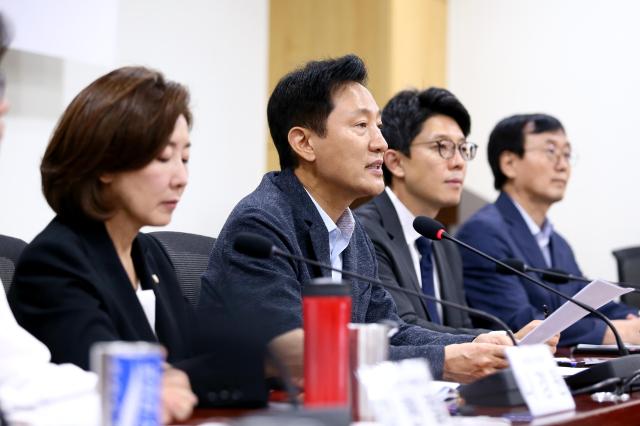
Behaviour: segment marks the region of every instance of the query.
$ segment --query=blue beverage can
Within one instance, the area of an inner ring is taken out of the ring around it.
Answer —
[[[96,343],[91,350],[91,368],[99,375],[99,389],[101,398],[102,420],[102,426],[157,426],[161,424],[161,387],[164,353],[161,345],[145,342],[118,342],[110,342]]]

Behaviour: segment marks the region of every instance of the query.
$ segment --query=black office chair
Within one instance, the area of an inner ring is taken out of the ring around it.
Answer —
[[[15,265],[22,251],[27,244],[26,242],[20,239],[3,235],[0,235],[0,278],[2,281],[5,292],[8,292],[12,284],[15,269]]]
[[[201,284],[201,275],[207,268],[209,256],[215,242],[215,238],[195,234],[179,232],[162,231],[148,233],[153,237],[160,242],[167,252],[176,270],[177,277],[183,293],[189,302],[196,308],[200,296]]]
[[[612,252],[617,262],[618,270],[618,280],[621,282],[627,282],[635,284],[640,284],[640,246],[616,250]],[[622,296],[621,299],[624,303],[640,308],[640,293],[632,292]]]

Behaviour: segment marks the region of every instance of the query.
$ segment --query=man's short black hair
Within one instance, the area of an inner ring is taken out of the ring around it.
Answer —
[[[298,166],[298,159],[289,146],[288,137],[289,130],[296,126],[309,128],[322,137],[326,134],[326,121],[334,106],[331,98],[337,90],[349,83],[357,83],[365,85],[367,77],[367,71],[363,61],[358,56],[350,54],[339,58],[320,61],[312,61],[300,68],[284,76],[277,84],[269,99],[267,110],[267,115],[271,136],[278,152],[281,169],[294,168]]]
[[[401,91],[391,98],[382,111],[382,133],[390,149],[394,149],[410,157],[410,147],[413,140],[422,130],[424,122],[429,118],[435,115],[444,115],[453,119],[459,126],[465,137],[470,133],[471,120],[468,112],[461,102],[447,89],[433,87],[422,91],[414,89]],[[387,185],[391,185],[391,172],[383,165],[384,180]]]
[[[552,132],[560,130],[564,133],[564,128],[561,122],[556,118],[546,114],[537,113],[533,114],[520,114],[511,116],[502,120],[495,126],[490,135],[488,145],[488,158],[494,177],[494,187],[499,190],[503,187],[507,180],[500,167],[500,157],[503,151],[513,152],[521,158],[524,154],[524,148],[525,134],[537,134],[545,132]]]

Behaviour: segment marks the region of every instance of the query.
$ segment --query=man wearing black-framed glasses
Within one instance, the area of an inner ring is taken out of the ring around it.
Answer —
[[[416,216],[436,217],[441,209],[457,205],[460,201],[468,161],[474,160],[478,146],[466,139],[470,131],[470,115],[460,101],[448,90],[437,88],[430,88],[424,91],[406,90],[398,93],[387,103],[382,113],[382,132],[389,147],[384,156],[383,169],[386,187],[384,192],[356,211],[375,247],[378,260],[380,279],[388,283],[460,304],[466,304],[462,279],[462,264],[457,246],[446,240],[432,242],[421,236],[413,229],[412,222]],[[474,328],[467,313],[396,292],[391,291],[401,317],[407,322],[437,331],[478,335],[487,331]],[[521,338],[534,325],[530,325],[519,332]],[[552,340],[549,345],[554,346],[557,340]]]
[[[547,216],[550,207],[563,199],[576,158],[564,128],[558,119],[546,114],[521,114],[505,118],[498,123],[491,133],[488,145],[488,159],[494,175],[494,187],[501,192],[497,200],[476,212],[459,230],[457,237],[499,259],[516,258],[535,268],[555,268],[577,276],[582,276],[569,243],[556,232]],[[553,311],[563,304],[563,300],[543,289],[523,282],[519,277],[498,274],[492,264],[464,250],[463,254],[465,291],[470,305],[498,316],[510,326],[517,327],[534,319],[543,319],[545,308]],[[579,343],[598,344],[614,344],[614,338],[603,322],[592,316],[587,316],[562,332],[560,346],[572,346]],[[599,310],[612,320],[625,342],[640,344],[640,320],[637,316],[637,309],[613,301]],[[575,281],[565,284],[548,283],[567,295],[574,295],[584,287],[584,283]]]

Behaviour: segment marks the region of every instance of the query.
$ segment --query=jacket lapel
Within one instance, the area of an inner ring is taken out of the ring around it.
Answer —
[[[278,174],[274,180],[275,184],[289,197],[291,206],[295,209],[295,215],[294,220],[298,222],[295,228],[297,233],[296,237],[300,244],[302,251],[302,256],[324,263],[330,263],[330,258],[329,241],[327,229],[318,211],[309,195],[292,170],[286,169]],[[331,271],[324,268],[309,265],[308,268],[310,274],[310,278],[325,277],[331,277]]]
[[[394,206],[389,197],[385,191],[379,196],[374,199],[374,204],[380,213],[383,227],[386,230],[391,242],[391,252],[395,259],[402,274],[408,279],[410,287],[409,290],[413,290],[422,293],[420,283],[415,272],[415,268],[401,224]],[[420,298],[420,303],[426,314],[427,314],[425,299]]]
[[[546,263],[535,238],[531,233],[526,223],[508,195],[502,192],[496,202],[496,206],[509,226],[511,236],[523,255],[523,259],[527,265],[540,268],[547,268]]]
[[[91,258],[100,260],[94,263],[99,282],[94,283],[100,287],[105,294],[113,298],[112,306],[116,306],[121,312],[121,316],[130,320],[131,326],[138,333],[141,340],[153,341],[157,339],[148,321],[127,275],[103,223],[93,222],[84,227],[84,231],[80,236],[86,241],[85,248]]]
[[[152,289],[155,295],[156,305],[156,316],[155,330],[161,341],[175,352],[181,348],[185,348],[184,342],[181,336],[186,333],[186,329],[181,331],[179,327],[170,305],[172,298],[175,305],[180,306],[181,296],[175,291],[178,287],[176,278],[176,282],[170,282],[170,277],[166,271],[161,271],[156,262],[156,261],[147,244],[144,244],[141,236],[139,235],[134,242],[132,253],[137,274],[139,278],[142,289]],[[184,354],[178,354],[172,353],[173,356],[179,356]]]

